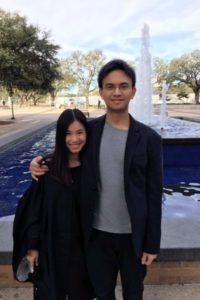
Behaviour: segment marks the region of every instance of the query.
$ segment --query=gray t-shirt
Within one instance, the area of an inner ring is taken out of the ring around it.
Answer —
[[[111,127],[109,124],[105,124],[102,136],[100,148],[100,166],[101,188],[100,199],[98,204],[95,210],[93,227],[100,230],[113,233],[132,233],[131,226],[130,217],[128,212],[127,205],[125,198],[124,187],[124,159],[125,149],[128,132],[128,130],[124,129],[119,129]]]

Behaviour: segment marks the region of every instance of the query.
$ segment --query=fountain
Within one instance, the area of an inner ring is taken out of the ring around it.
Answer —
[[[134,99],[130,102],[129,109],[130,113],[137,119],[145,123],[150,125],[152,122],[152,112],[153,108],[152,103],[152,86],[151,82],[152,74],[151,59],[151,55],[149,51],[149,27],[145,24],[142,30],[142,39],[141,52],[138,64],[136,68],[137,92]]]
[[[185,187],[191,183],[199,182],[200,174],[200,158],[198,153],[200,153],[200,124],[183,120],[179,120],[174,118],[168,118],[166,110],[166,95],[168,87],[165,80],[162,84],[162,95],[161,100],[160,115],[153,115],[152,94],[152,76],[151,55],[149,49],[149,27],[145,24],[142,30],[141,49],[140,57],[138,61],[138,65],[136,67],[136,84],[137,92],[134,99],[130,101],[129,111],[131,115],[138,120],[152,127],[162,136],[163,140],[164,165],[165,175],[165,182],[166,187],[169,187],[168,192],[172,188],[173,191],[176,187],[180,190],[183,185]],[[192,187],[190,187],[191,192]]]
[[[166,81],[163,82],[162,87],[162,92],[161,105],[160,116],[153,114],[152,93],[152,70],[151,55],[149,49],[149,26],[145,24],[142,30],[141,45],[141,50],[140,55],[136,69],[136,85],[137,91],[134,99],[130,101],[129,110],[130,114],[135,118],[140,121],[152,127],[161,134],[163,138],[200,138],[200,125],[193,123],[187,121],[168,118],[166,112],[166,98],[167,86]]]
[[[164,80],[162,84],[162,93],[161,102],[160,119],[160,126],[161,130],[164,130],[166,127],[166,116],[167,118],[166,111],[166,95],[168,87],[165,80]]]
[[[198,138],[200,137],[200,124],[191,124],[191,122],[172,119],[167,117],[166,108],[166,95],[168,87],[165,80],[162,84],[162,92],[161,103],[160,116],[153,114],[152,93],[152,68],[151,55],[149,49],[149,26],[145,23],[142,29],[140,58],[139,56],[137,67],[136,65],[136,85],[137,91],[135,97],[130,102],[129,107],[129,111],[132,116],[136,119],[154,128],[165,138],[191,137]],[[160,131],[163,130],[163,133]]]

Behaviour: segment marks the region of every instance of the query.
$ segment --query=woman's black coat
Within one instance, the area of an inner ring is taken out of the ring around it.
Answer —
[[[59,289],[68,289],[60,284],[67,275],[67,264],[69,260],[71,232],[72,217],[73,201],[71,188],[61,184],[55,180],[48,173],[41,177],[38,182],[34,181],[32,183],[21,199],[18,205],[15,217],[13,231],[14,248],[13,249],[13,270],[15,275],[20,261],[25,256],[28,249],[34,249],[39,246],[39,266],[37,271],[33,276],[29,277],[28,281],[33,281],[36,294],[35,299],[50,300],[55,300],[59,299],[57,295]]]

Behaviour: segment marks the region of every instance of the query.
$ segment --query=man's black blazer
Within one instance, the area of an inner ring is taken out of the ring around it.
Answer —
[[[130,124],[125,151],[124,166],[124,181],[125,195],[132,226],[132,233],[135,250],[139,257],[144,252],[155,254],[159,253],[161,234],[161,217],[162,195],[162,144],[161,137],[153,130],[147,126],[137,121],[130,116]],[[105,115],[89,122],[89,135],[85,157],[83,164],[82,196],[80,204],[82,227],[85,241],[89,240],[92,228],[95,205],[98,203],[101,185],[99,166],[99,153],[102,133],[105,122]]]

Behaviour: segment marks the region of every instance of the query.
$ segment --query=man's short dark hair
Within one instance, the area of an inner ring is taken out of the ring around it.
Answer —
[[[113,71],[120,70],[124,72],[132,81],[132,87],[135,87],[136,80],[136,76],[135,71],[128,63],[123,60],[119,59],[114,59],[105,64],[100,70],[98,76],[98,84],[99,88],[102,88],[103,86],[103,80],[109,73]]]

